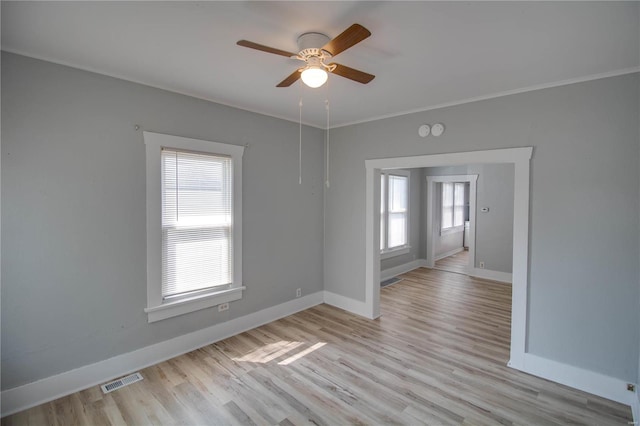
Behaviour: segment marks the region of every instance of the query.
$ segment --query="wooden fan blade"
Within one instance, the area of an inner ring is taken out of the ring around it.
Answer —
[[[298,69],[290,75],[277,85],[276,87],[289,87],[299,79],[300,79],[301,73]]]
[[[371,74],[339,64],[333,63],[332,65],[336,65],[336,68],[332,72],[332,73],[363,84],[367,84],[375,78],[375,76]]]
[[[327,43],[322,49],[328,52],[333,56],[335,56],[367,38],[371,35],[370,31],[359,24],[354,24],[339,35]]]
[[[237,45],[258,50],[283,56],[288,57],[296,56],[296,54],[282,50],[266,46],[249,41],[245,40],[241,40],[237,42]]]

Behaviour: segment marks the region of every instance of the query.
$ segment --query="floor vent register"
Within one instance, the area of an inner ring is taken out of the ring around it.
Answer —
[[[127,376],[113,381],[102,385],[101,386],[102,391],[106,394],[139,381],[143,380],[143,376],[137,372]]]

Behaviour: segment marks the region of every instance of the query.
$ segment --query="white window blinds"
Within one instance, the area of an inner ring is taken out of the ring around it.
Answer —
[[[442,183],[442,206],[441,229],[448,229],[461,226],[464,224],[465,190],[465,184],[462,182],[450,182],[446,183]]]
[[[455,227],[464,225],[464,216],[465,196],[464,192],[465,188],[465,183],[456,182],[454,188],[454,209],[453,226]]]
[[[217,287],[231,284],[233,280],[233,249],[232,245],[233,205],[232,159],[230,157],[167,149],[163,148],[161,153],[162,181],[162,295],[164,299],[195,294]]]
[[[408,172],[398,171],[392,173],[383,171],[381,174],[381,197],[380,238],[380,248],[382,252],[388,252],[408,245],[409,205],[409,176]]]
[[[409,180],[408,177],[403,176],[389,175],[388,186],[388,248],[392,248],[407,245],[408,208],[408,192],[409,188],[408,184]]]
[[[442,183],[442,212],[441,229],[447,229],[453,226],[454,188],[453,183]]]

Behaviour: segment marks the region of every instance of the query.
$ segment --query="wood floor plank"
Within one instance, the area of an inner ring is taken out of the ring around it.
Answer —
[[[320,305],[142,370],[144,380],[105,395],[96,386],[2,419],[2,425],[105,425],[136,424],[297,425],[389,424],[469,425],[555,425],[564,424],[623,425],[632,420],[629,407],[505,367],[509,357],[511,306],[511,287],[501,283],[471,278],[463,274],[421,268],[401,275],[402,282],[381,289],[381,318],[371,321],[327,305]]]
[[[464,250],[453,255],[446,257],[435,262],[435,268],[453,272],[466,273],[468,265],[469,257],[469,250]]]

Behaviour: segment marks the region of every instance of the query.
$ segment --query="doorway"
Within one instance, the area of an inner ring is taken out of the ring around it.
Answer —
[[[478,174],[465,175],[427,176],[426,229],[426,267],[437,268],[436,262],[455,255],[460,251],[464,251],[464,247],[468,248],[468,253],[464,253],[458,257],[465,257],[466,265],[458,259],[453,260],[447,270],[468,274],[475,264],[476,199]],[[446,196],[442,196],[445,185],[451,185],[452,197],[451,213],[453,217],[449,227],[443,224],[437,212],[443,212],[442,203]],[[456,190],[465,189],[456,184],[468,184],[468,193],[463,195],[462,219],[461,223],[456,223]],[[438,249],[439,241],[445,242],[445,239],[452,240],[453,245]],[[459,226],[463,227],[460,231],[463,235],[456,235],[456,230]],[[456,237],[459,241],[459,246],[463,250],[457,250]]]
[[[368,317],[377,318],[380,314],[380,254],[379,250],[380,238],[376,225],[380,220],[380,196],[379,191],[375,191],[375,182],[380,180],[380,169],[436,167],[472,164],[501,163],[514,164],[514,209],[513,232],[513,265],[511,338],[509,366],[519,369],[524,368],[524,356],[526,352],[528,263],[530,161],[533,151],[532,147],[491,150],[378,159],[366,160],[365,257],[365,311]]]

